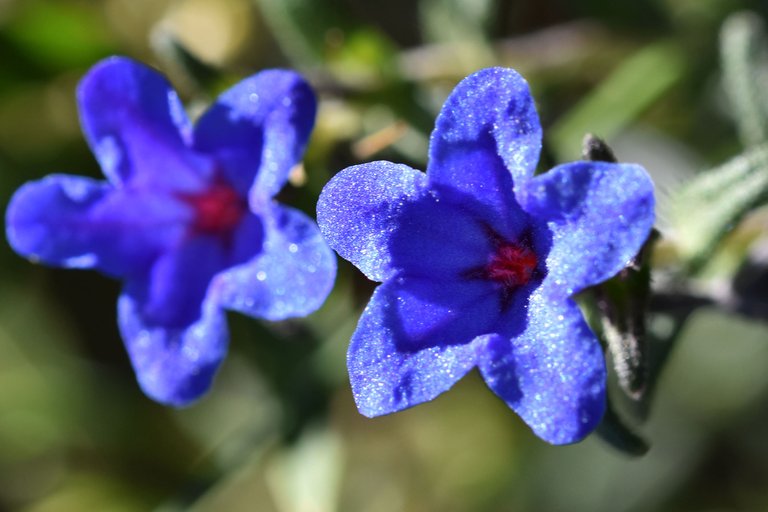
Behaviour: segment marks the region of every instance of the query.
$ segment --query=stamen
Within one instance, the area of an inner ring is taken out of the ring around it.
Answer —
[[[528,283],[533,276],[538,264],[538,259],[534,251],[522,244],[510,243],[505,243],[497,247],[496,252],[492,255],[488,264],[485,269],[487,277],[502,284],[508,289],[522,286]]]
[[[231,232],[238,224],[246,211],[246,203],[231,186],[223,183],[215,183],[202,193],[191,195],[182,195],[181,198],[195,210],[195,217],[192,228],[196,232],[204,234],[225,234]]]

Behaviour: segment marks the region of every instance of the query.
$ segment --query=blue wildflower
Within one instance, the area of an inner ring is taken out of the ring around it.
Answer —
[[[95,65],[80,83],[77,96],[84,133],[108,181],[56,174],[24,185],[14,195],[7,212],[7,236],[13,248],[21,255],[54,266],[95,269],[125,282],[118,304],[119,327],[142,390],[156,401],[180,406],[196,399],[207,390],[227,350],[228,336],[224,308],[271,321],[309,314],[321,305],[335,281],[335,258],[312,220],[297,210],[278,204],[272,197],[282,188],[292,167],[299,162],[314,122],[316,103],[309,85],[293,71],[267,70],[246,79],[222,94],[192,127],[177,96],[164,77],[142,64],[115,56]]]
[[[318,204],[318,221],[322,234],[337,252],[357,266],[370,279],[381,282],[364,311],[349,346],[348,365],[353,393],[360,412],[371,417],[397,411],[436,398],[476,365],[490,388],[521,416],[537,435],[554,445],[578,441],[592,431],[601,418],[605,407],[605,362],[599,342],[587,326],[572,296],[582,289],[610,278],[623,268],[642,246],[654,222],[653,185],[644,169],[636,165],[578,161],[560,166],[533,178],[541,147],[540,123],[526,81],[511,69],[493,68],[474,73],[459,84],[444,104],[432,133],[427,174],[402,165],[381,161],[345,168],[326,185]]]

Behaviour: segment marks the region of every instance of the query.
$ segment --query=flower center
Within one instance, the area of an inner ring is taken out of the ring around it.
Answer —
[[[181,195],[182,199],[194,209],[195,215],[193,226],[194,231],[205,234],[224,234],[233,230],[246,212],[246,206],[244,202],[234,189],[224,183],[216,183],[200,194],[188,195]]]
[[[535,253],[530,249],[524,245],[513,243],[505,243],[497,248],[495,253],[491,256],[490,260],[485,269],[488,278],[502,284],[507,288],[516,288],[527,284],[531,279],[538,264],[538,259]]]

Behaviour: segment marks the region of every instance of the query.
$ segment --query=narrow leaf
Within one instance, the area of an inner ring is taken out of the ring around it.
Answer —
[[[610,352],[620,387],[630,399],[637,401],[642,399],[646,389],[648,373],[648,351],[646,335],[646,315],[650,294],[650,255],[654,244],[658,236],[658,232],[654,231],[631,263],[615,277],[590,289],[598,312],[602,329],[601,334]],[[586,160],[616,162],[617,160],[611,148],[602,140],[589,133],[583,140],[582,154]]]
[[[314,0],[256,0],[264,18],[283,51],[295,65],[309,67],[322,63],[326,46],[326,35],[333,29],[342,25],[337,13],[345,11],[338,1],[324,2],[318,2]]]
[[[576,145],[580,137],[587,132],[597,133],[604,137],[609,138],[631,122],[641,113],[652,104],[683,76],[686,66],[679,48],[669,43],[658,43],[639,50],[602,82],[600,86],[552,127],[549,139],[556,156],[562,161],[572,160],[578,149]]]
[[[748,12],[740,12],[729,17],[723,25],[720,40],[720,47],[723,71],[723,84],[733,110],[733,117],[737,124],[742,142],[748,147],[768,140],[768,43],[763,22],[756,14]]]
[[[634,432],[624,424],[610,403],[609,403],[602,421],[598,426],[595,432],[601,439],[622,452],[628,455],[635,456],[642,456],[649,450],[649,446],[645,440]]]
[[[752,209],[768,200],[768,143],[753,148],[738,156],[721,166],[700,174],[679,191],[672,204],[672,225],[674,229],[673,237],[680,256],[692,269],[697,270],[710,258],[716,245],[728,231],[732,228]]]
[[[646,315],[651,291],[650,286],[651,277],[649,259],[658,233],[654,231],[631,265],[614,278],[594,288],[597,306],[601,314],[602,334],[610,350],[620,387],[632,400],[641,400],[644,396],[648,383],[648,346],[646,334]]]

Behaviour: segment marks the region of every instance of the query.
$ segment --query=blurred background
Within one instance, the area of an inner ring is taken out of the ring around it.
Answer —
[[[765,309],[745,313],[712,301],[656,304],[649,322],[659,361],[664,361],[649,407],[624,406],[620,415],[651,445],[645,457],[631,457],[594,435],[575,446],[552,447],[539,440],[473,373],[435,401],[392,416],[369,420],[357,414],[346,377],[345,347],[374,285],[342,261],[336,289],[324,307],[308,319],[272,324],[230,314],[231,350],[210,393],[194,406],[177,411],[152,403],[138,389],[116,328],[115,311],[118,284],[94,273],[51,269],[25,262],[3,244],[0,248],[0,511],[274,511],[278,512],[501,511],[768,511],[768,330]],[[461,78],[482,67],[497,65],[516,67],[531,84],[545,131],[541,169],[579,158],[583,134],[593,131],[607,140],[621,161],[641,162],[653,175],[659,191],[659,228],[674,235],[669,212],[677,188],[695,175],[744,151],[722,81],[719,36],[724,21],[737,10],[752,9],[760,20],[768,16],[766,2],[739,0],[534,1],[481,0],[0,0],[0,202],[3,206],[21,183],[53,172],[100,176],[99,170],[80,133],[74,95],[77,80],[100,58],[119,53],[150,63],[171,78],[194,117],[224,88],[264,67],[293,67],[305,74],[321,96],[318,120],[302,171],[296,172],[280,199],[311,214],[322,186],[337,170],[362,161],[386,159],[424,169],[430,130],[444,98]],[[680,279],[711,291],[725,288],[757,260],[745,281],[757,298],[766,299],[766,211],[763,207],[738,225],[712,257],[719,263],[694,280],[680,272],[674,249],[662,240],[654,256],[654,280],[661,284]]]

